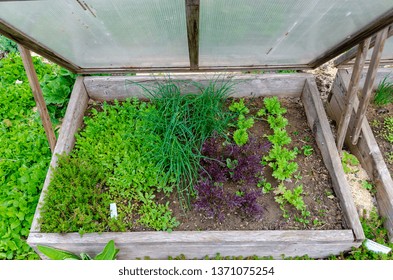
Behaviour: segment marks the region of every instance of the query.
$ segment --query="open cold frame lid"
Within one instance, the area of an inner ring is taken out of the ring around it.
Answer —
[[[201,0],[68,0],[46,1],[7,1],[0,1],[0,33],[10,38],[37,53],[77,73],[164,71],[190,71],[272,69],[307,69],[316,67],[347,50],[369,36],[393,22],[393,0]]]

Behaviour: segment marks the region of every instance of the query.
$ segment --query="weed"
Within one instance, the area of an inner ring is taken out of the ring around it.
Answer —
[[[360,164],[359,160],[353,155],[345,151],[343,151],[342,155],[342,159],[341,159],[343,167],[345,173],[347,173],[351,172],[351,170],[350,166],[356,166]]]
[[[363,181],[362,182],[362,187],[367,190],[371,192],[372,192],[374,188],[372,184],[373,183],[368,182],[370,181],[365,180]]]
[[[386,119],[385,117],[383,129],[383,133],[382,133],[385,140],[389,142],[391,144],[393,144],[393,117],[387,117]]]
[[[387,152],[386,155],[387,161],[391,164],[393,164],[393,152]]]
[[[375,94],[374,97],[374,103],[379,106],[386,105],[393,102],[393,83],[392,83],[386,80],[389,77],[385,77],[379,84]]]
[[[309,145],[305,145],[302,147],[303,153],[305,156],[309,156],[312,155],[313,151],[313,148]]]

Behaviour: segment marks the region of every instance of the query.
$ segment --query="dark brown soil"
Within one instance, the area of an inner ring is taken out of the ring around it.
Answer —
[[[204,230],[278,230],[301,229],[344,229],[343,220],[341,208],[332,188],[331,180],[311,131],[308,127],[304,110],[299,99],[281,99],[282,106],[288,109],[285,116],[289,121],[287,128],[288,133],[292,139],[292,143],[288,145],[288,148],[298,147],[300,149],[305,145],[309,145],[313,147],[314,152],[310,156],[298,155],[297,161],[302,178],[299,182],[286,182],[286,188],[291,189],[300,184],[303,184],[304,198],[308,210],[311,214],[309,218],[310,222],[307,226],[294,220],[294,215],[299,216],[298,210],[288,207],[290,216],[289,220],[283,218],[279,205],[274,201],[274,193],[264,194],[258,198],[258,202],[266,209],[260,221],[240,213],[228,211],[224,220],[220,221],[214,218],[208,218],[202,213],[193,209],[185,212],[180,206],[176,195],[174,193],[170,198],[170,203],[173,214],[180,222],[180,226],[174,230],[191,230],[195,231]],[[250,130],[250,134],[259,139],[266,141],[264,135],[272,133],[269,128],[268,124],[264,121],[257,121]],[[251,109],[251,113],[255,113],[259,109],[263,107],[263,98],[255,98],[247,101],[247,106]],[[265,167],[264,175],[274,186],[277,184],[272,177],[270,167]],[[223,187],[234,192],[240,187],[233,183],[225,183]],[[161,197],[162,203],[166,202],[168,198]]]
[[[369,122],[372,130],[380,149],[391,175],[393,176],[393,162],[389,162],[387,158],[387,153],[393,152],[393,145],[386,140],[384,138],[382,134],[383,130],[383,124],[385,117],[393,117],[393,104],[386,105],[382,107],[379,107],[371,103],[367,111],[367,119]]]

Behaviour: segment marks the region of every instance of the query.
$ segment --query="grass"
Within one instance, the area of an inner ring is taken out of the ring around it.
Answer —
[[[389,77],[385,77],[379,84],[374,97],[374,103],[379,106],[381,106],[389,104],[393,102],[393,83],[392,83],[386,80]]]

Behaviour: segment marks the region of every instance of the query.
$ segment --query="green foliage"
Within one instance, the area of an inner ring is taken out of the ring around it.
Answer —
[[[142,216],[139,219],[139,223],[140,223],[149,227],[156,230],[168,231],[170,232],[174,228],[178,226],[179,222],[175,218],[171,216],[171,212],[169,208],[169,204],[168,201],[165,205],[156,203],[151,200],[147,200],[140,208],[138,213]]]
[[[236,127],[238,128],[234,131],[233,138],[235,142],[238,146],[242,146],[246,144],[247,143],[249,138],[248,131],[254,124],[254,118],[246,118],[245,115],[249,113],[249,109],[245,106],[244,101],[245,100],[241,98],[239,102],[232,102],[232,103],[229,107],[230,110],[238,115]]]
[[[238,114],[239,115],[245,115],[249,113],[249,109],[245,106],[243,97],[242,99],[239,100],[239,102],[231,102],[233,103],[229,106],[229,110]]]
[[[151,157],[151,151],[162,144],[162,140],[159,136],[154,134],[147,118],[151,113],[156,113],[156,109],[152,106],[134,99],[125,101],[121,104],[115,100],[114,105],[103,104],[101,112],[93,108],[90,116],[85,118],[85,128],[77,135],[75,148],[69,156],[59,157],[58,166],[53,173],[53,178],[48,188],[48,194],[42,207],[41,230],[48,232],[81,232],[124,231],[131,228],[137,223],[154,229],[167,230],[176,226],[176,221],[170,217],[171,213],[167,205],[163,206],[153,202],[156,192],[170,193],[172,189],[170,185],[166,185],[160,180],[164,175],[158,166],[158,162]],[[117,219],[111,219],[109,213],[109,203],[116,203],[119,213]]]
[[[0,62],[0,172],[0,259],[37,259],[38,257],[25,241],[28,235],[31,224],[50,160],[51,152],[39,116],[36,111],[34,99],[19,54],[10,54]],[[45,75],[59,71],[60,67],[52,64],[43,63],[39,57],[32,57],[39,80],[43,83]]]
[[[53,260],[93,260],[87,253],[80,253],[80,257],[70,252],[46,246],[41,245],[37,245],[38,250],[40,251],[50,259]],[[114,240],[110,240],[101,252],[95,256],[94,260],[115,260],[117,255],[119,251],[115,246]]]
[[[281,107],[281,105],[277,97],[273,97],[271,98],[265,98],[264,101],[265,108],[263,108],[258,112],[260,116],[267,116],[267,121],[270,127],[273,131],[273,134],[267,136],[268,140],[273,145],[268,154],[264,156],[261,163],[264,164],[268,164],[272,169],[272,176],[279,181],[278,187],[274,190],[275,200],[280,206],[284,218],[289,218],[288,210],[286,208],[286,204],[289,204],[295,207],[301,214],[299,217],[295,217],[296,220],[304,224],[308,224],[309,220],[307,219],[310,214],[307,210],[302,196],[303,194],[303,189],[302,185],[298,185],[292,190],[287,189],[284,184],[285,181],[294,178],[298,181],[301,177],[300,172],[296,174],[299,165],[294,161],[299,151],[297,148],[290,150],[284,146],[291,144],[291,139],[287,132],[285,127],[288,125],[288,121],[283,115],[286,111],[286,109]],[[263,188],[263,193],[269,193],[272,189],[271,185],[267,185],[263,181],[259,183]],[[303,150],[305,154],[312,153],[312,149],[310,146]]]
[[[385,140],[392,144],[393,144],[393,117],[386,117],[384,120],[383,132],[382,133]]]
[[[43,77],[43,81],[41,82],[41,86],[46,104],[53,123],[56,124],[58,123],[58,119],[62,118],[65,114],[66,106],[68,103],[69,99],[72,89],[73,84],[75,83],[76,75],[71,72],[63,68],[59,68],[54,71],[47,74]]]
[[[200,94],[182,94],[182,85],[173,81],[169,80],[150,89],[143,87],[155,109],[147,118],[153,133],[162,139],[161,144],[153,147],[148,155],[158,162],[159,170],[165,175],[161,177],[164,184],[171,183],[175,185],[179,196],[181,205],[185,208],[189,207],[190,199],[195,192],[194,187],[198,177],[198,170],[200,170],[201,148],[204,141],[215,133],[224,137],[232,114],[229,113],[225,106],[225,101],[231,92],[231,82],[221,83],[217,80],[212,82],[206,87],[199,84],[193,84],[200,89]]]
[[[313,148],[309,145],[304,145],[302,148],[303,153],[305,156],[309,156],[312,155],[313,151]]]
[[[341,159],[343,167],[345,173],[350,173],[351,171],[351,166],[356,166],[360,164],[360,163],[357,158],[353,155],[345,151],[342,152],[342,157]]]
[[[18,52],[17,44],[13,41],[4,36],[0,35],[0,53],[1,51],[9,53],[14,53]]]
[[[262,190],[263,194],[267,194],[271,192],[273,189],[272,185],[264,179],[262,179],[258,181],[257,186],[259,188],[263,187],[262,188]]]
[[[242,146],[248,142],[249,136],[246,129],[236,129],[234,133],[233,138],[235,142],[238,146]]]
[[[393,249],[393,243],[389,243],[389,239],[387,231],[384,227],[383,223],[384,221],[378,214],[376,209],[370,213],[369,219],[361,218],[362,225],[366,238],[391,248]],[[360,248],[355,248],[346,256],[341,257],[343,258],[353,260],[393,260],[393,253],[391,252],[388,254],[378,253],[368,250],[364,244]]]
[[[387,152],[386,154],[386,158],[388,163],[393,164],[393,151],[391,152]]]
[[[310,212],[307,209],[302,196],[303,192],[303,186],[301,185],[296,186],[292,191],[288,189],[281,183],[274,192],[276,196],[275,197],[275,201],[280,204],[280,209],[283,210],[283,215],[285,218],[289,218],[285,205],[288,203],[293,206],[301,213],[301,217],[295,217],[296,220],[302,223],[307,224],[309,223],[308,217],[310,216]]]
[[[380,83],[378,87],[374,96],[374,103],[377,105],[381,106],[393,103],[393,83],[392,83],[386,80],[389,77],[385,77]]]
[[[365,180],[363,181],[362,182],[362,187],[367,190],[371,192],[372,192],[374,188],[372,184],[373,183],[368,182],[370,181]]]
[[[265,98],[264,100],[264,104],[268,114],[275,116],[282,115],[286,113],[286,109],[284,108],[282,108],[277,96],[273,96],[275,97]]]

